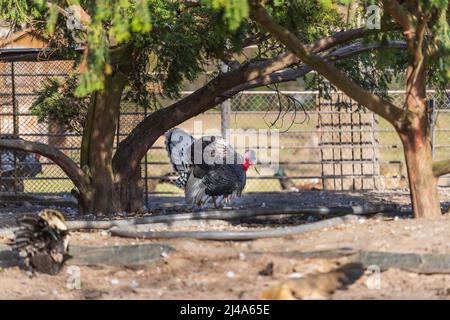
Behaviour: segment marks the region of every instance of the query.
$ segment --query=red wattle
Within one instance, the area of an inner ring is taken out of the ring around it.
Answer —
[[[249,159],[245,159],[242,165],[244,171],[247,171],[248,170],[250,166],[250,162]]]

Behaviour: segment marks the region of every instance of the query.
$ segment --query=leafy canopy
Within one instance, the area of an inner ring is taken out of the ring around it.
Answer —
[[[34,112],[42,115],[41,120],[50,119],[51,110],[62,110],[59,101],[75,101],[73,111],[77,108],[76,97],[80,99],[92,92],[103,88],[105,76],[112,72],[111,49],[131,45],[133,49],[133,68],[125,97],[140,105],[153,106],[158,104],[157,92],[172,98],[177,96],[184,81],[193,81],[211,65],[232,59],[234,55],[241,53],[243,45],[250,39],[258,39],[256,56],[262,59],[274,56],[284,51],[284,47],[269,37],[265,31],[258,27],[248,19],[248,5],[246,0],[189,0],[183,1],[167,0],[72,0],[58,1],[2,0],[0,4],[0,18],[19,24],[26,23],[49,40],[49,44],[77,62],[79,72],[66,84],[50,80],[35,105]],[[363,16],[368,4],[377,4],[382,9],[381,1],[292,0],[288,1],[274,0],[263,3],[270,14],[281,24],[293,32],[306,44],[332,33],[354,27],[354,21],[345,21],[342,9],[357,3],[359,16]],[[368,90],[384,95],[387,88],[404,74],[407,56],[391,50],[379,50],[352,57],[335,64],[347,73],[350,77]],[[429,85],[444,87],[450,78],[450,41],[448,0],[419,1],[421,10],[429,17],[430,27],[426,43],[429,54]],[[382,10],[382,30],[365,39],[365,43],[387,43],[391,40],[405,39],[399,28],[392,27],[396,23]],[[68,30],[67,25],[71,8],[82,8],[81,27]],[[76,55],[73,49],[78,46],[87,47],[84,55]],[[308,78],[310,84],[318,84],[314,79]],[[412,10],[404,1],[405,10]],[[70,118],[72,111],[64,113]],[[66,121],[65,126],[74,128]]]
[[[103,89],[105,76],[112,72],[111,65],[110,49],[132,42],[137,53],[142,49],[148,52],[148,46],[154,44],[154,34],[162,34],[168,46],[176,46],[175,41],[179,41],[178,50],[186,49],[186,45],[190,40],[193,46],[189,53],[185,51],[188,68],[181,67],[179,74],[186,75],[188,79],[192,78],[192,73],[200,68],[197,60],[192,64],[194,59],[191,54],[198,50],[199,41],[204,41],[201,36],[218,36],[219,40],[225,38],[227,33],[233,33],[242,25],[242,21],[248,14],[247,0],[203,0],[199,2],[194,1],[156,0],[67,0],[60,1],[29,0],[1,0],[0,5],[0,19],[8,21],[15,25],[27,25],[34,26],[36,30],[49,40],[51,45],[74,57],[73,49],[78,46],[87,46],[87,53],[79,62],[82,67],[76,92],[76,96],[83,96],[91,92]],[[203,30],[203,34],[189,35],[185,32],[191,27],[199,28],[199,22],[203,19],[203,26],[215,26],[214,30]],[[68,22],[73,21],[73,16],[82,21],[77,28],[68,29]],[[178,85],[170,81],[176,81],[181,77],[170,73],[169,84],[173,87]],[[219,17],[224,23],[211,24],[212,19],[219,23]],[[172,28],[175,32],[171,37],[168,33]],[[168,61],[161,61],[161,69]],[[186,29],[182,30],[182,24]]]

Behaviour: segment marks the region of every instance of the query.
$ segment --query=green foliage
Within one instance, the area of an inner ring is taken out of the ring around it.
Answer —
[[[76,74],[72,74],[67,79],[49,78],[44,85],[41,90],[37,92],[38,98],[34,101],[30,110],[33,115],[37,116],[39,122],[55,122],[63,126],[67,131],[74,132],[81,134],[83,129],[89,103],[89,97],[80,98],[74,95],[75,89],[78,86]]]
[[[365,52],[344,60],[336,61],[335,64],[339,69],[344,70],[350,79],[357,83],[363,88],[389,101],[392,99],[388,95],[388,90],[392,89],[392,85],[399,80],[399,75],[402,75],[406,67],[407,61],[407,56],[406,52],[388,48],[384,48],[371,52]],[[333,85],[320,79],[321,83],[320,88],[326,100],[332,92],[339,91]],[[351,107],[346,101],[337,102],[337,107]],[[317,83],[309,83],[310,87],[318,84]]]
[[[267,11],[282,25],[295,34],[304,43],[310,43],[318,39],[344,27],[342,16],[339,13],[334,6],[329,6],[320,1],[302,0],[294,0],[290,1],[280,1],[266,6]],[[284,51],[284,47],[270,38],[259,45],[259,55],[266,57],[274,56]]]
[[[57,109],[63,106],[56,103],[56,98],[66,99],[85,96],[94,91],[102,89],[105,75],[120,68],[112,66],[118,62],[110,59],[111,48],[129,43],[134,48],[133,67],[125,97],[135,103],[149,107],[158,107],[158,94],[176,99],[184,81],[194,82],[198,75],[204,72],[208,65],[230,60],[234,54],[241,51],[244,39],[257,36],[264,39],[266,32],[248,20],[248,6],[246,0],[202,0],[197,3],[193,1],[157,0],[80,0],[50,1],[57,6],[47,6],[47,1],[3,0],[0,4],[0,17],[11,21],[31,23],[49,37],[51,44],[68,56],[75,57],[73,47],[84,44],[87,48],[84,56],[77,56],[80,72],[77,80],[69,80],[68,84],[50,85],[47,89],[54,92],[48,96],[41,92],[42,98],[38,102],[43,106],[39,112],[36,104],[35,111],[41,114],[41,119],[49,119],[50,105]],[[336,8],[336,4],[351,5],[351,0],[275,0],[264,2],[265,7],[278,22],[290,30],[305,43],[310,43],[324,36],[349,27]],[[397,82],[404,73],[406,56],[395,51],[385,50],[361,55],[336,64],[353,79],[367,89],[382,95],[393,82]],[[450,76],[450,33],[448,23],[448,0],[423,0],[420,5],[431,18],[430,29],[426,43],[429,47],[429,65],[430,85],[441,87],[446,85]],[[92,20],[80,30],[66,30],[67,18],[54,8],[64,8],[79,4]],[[285,51],[284,47],[269,37],[258,44],[258,57],[263,58],[271,57]],[[397,30],[391,31],[382,31],[366,38],[365,43],[386,43],[390,40],[404,39],[404,35]],[[385,12],[381,21],[384,27],[395,24]],[[68,110],[64,116],[72,115],[73,110]]]
[[[11,23],[15,23],[19,25],[30,20],[30,14],[31,16],[29,1],[2,0],[0,0],[0,5],[1,11],[0,15],[1,19],[11,22]]]
[[[248,17],[249,11],[248,4],[247,0],[202,0],[202,4],[210,7],[216,10],[222,10],[224,14],[224,19],[228,25],[230,30],[234,30],[238,29],[244,19]]]
[[[169,0],[55,0],[51,1],[37,0],[1,0],[0,5],[0,18],[19,24],[25,22],[39,26],[42,33],[47,36],[56,47],[67,52],[79,45],[85,45],[87,50],[81,64],[78,86],[75,93],[79,97],[104,88],[105,75],[111,72],[110,48],[129,42],[135,43],[137,52],[153,52],[165,54],[176,61],[168,64],[167,59],[160,59],[156,73],[165,68],[168,70],[167,84],[168,92],[176,91],[177,84],[183,79],[192,80],[198,72],[203,70],[195,57],[203,49],[208,49],[204,43],[207,35],[212,36],[211,41],[222,40],[225,36],[217,32],[225,34],[239,30],[248,13],[247,0],[204,0],[200,3]],[[67,30],[68,9],[72,6],[79,6],[90,18],[89,22],[83,21],[83,30]],[[213,33],[205,27],[212,22],[208,17],[214,17]],[[186,62],[179,61],[180,54],[185,54]],[[164,31],[174,28],[174,35]],[[197,16],[190,11],[206,15],[205,17]],[[195,29],[193,35],[189,33],[191,27]],[[163,30],[161,38],[156,35],[161,30]],[[167,45],[167,49],[158,49],[157,45],[161,47]],[[158,31],[151,32],[155,25]],[[202,34],[198,31],[203,27]]]
[[[104,75],[110,72],[109,64],[110,62],[109,49],[110,47],[119,45],[131,40],[133,34],[147,34],[152,28],[150,12],[147,2],[153,1],[136,0],[138,1],[126,0],[98,0],[96,1],[83,1],[86,3],[81,3],[91,17],[92,21],[86,28],[86,42],[88,49],[88,54],[84,61],[85,71],[81,73],[79,84],[76,91],[76,96],[82,96],[94,91],[104,89]]]
[[[435,71],[430,79],[441,86],[447,84],[450,79],[450,28],[449,24],[450,18],[450,14],[448,10],[450,5],[447,0],[432,0],[430,1],[421,1],[423,6],[424,6],[431,12],[437,15],[436,21],[432,27],[432,32],[434,36],[430,40],[430,49],[431,53],[430,58],[430,69]]]
[[[174,1],[151,0],[146,2],[151,13],[152,27],[151,32],[141,33],[129,32],[130,39],[125,43],[130,43],[134,49],[132,71],[129,77],[129,85],[124,94],[125,99],[139,105],[152,108],[159,107],[158,96],[162,95],[172,98],[177,97],[184,81],[194,81],[198,75],[204,72],[207,65],[220,60],[226,60],[242,49],[242,42],[250,30],[248,23],[244,21],[236,30],[232,30],[223,23],[223,12],[201,6],[186,8],[182,2]],[[110,29],[96,28],[95,24],[91,24],[87,37],[88,51],[87,60],[80,59],[78,67],[85,68],[90,72],[82,72],[76,80],[71,78],[67,84],[53,81],[39,92],[40,97],[33,107],[34,113],[38,115],[41,121],[55,120],[61,123],[70,129],[77,129],[74,123],[80,122],[80,117],[76,118],[76,122],[70,123],[65,120],[77,115],[73,111],[79,102],[91,89],[98,90],[102,88],[105,67],[113,64],[109,55],[109,47],[104,45],[111,37]],[[71,98],[75,101],[68,110],[60,110]],[[70,33],[62,34],[67,44],[71,42]],[[120,40],[129,36],[123,30]],[[120,33],[116,28],[115,37]],[[61,99],[62,104],[57,103],[57,99]]]

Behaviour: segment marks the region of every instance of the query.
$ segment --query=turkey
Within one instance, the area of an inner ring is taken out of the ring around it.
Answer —
[[[216,136],[206,136],[195,140],[190,134],[179,128],[175,128],[168,131],[165,135],[165,142],[167,151],[173,168],[179,175],[176,181],[177,186],[184,189],[186,202],[201,208],[205,206],[212,200],[215,207],[231,204],[232,199],[241,195],[246,183],[246,172],[250,166],[255,164],[256,160],[256,153],[252,150],[247,150],[242,158],[223,138]]]
[[[26,215],[17,219],[19,227],[15,233],[15,237],[11,245],[13,249],[18,252],[21,258],[23,258],[25,266],[30,270],[32,274],[36,271],[49,274],[57,274],[60,270],[63,264],[71,256],[68,254],[69,246],[69,239],[67,225],[66,227],[62,213],[56,210],[49,209],[45,209],[37,215]]]

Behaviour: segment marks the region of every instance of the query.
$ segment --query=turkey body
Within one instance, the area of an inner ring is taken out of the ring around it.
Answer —
[[[180,175],[176,182],[177,186],[185,189],[185,198],[187,203],[202,207],[212,201],[215,206],[222,205],[233,198],[241,195],[246,183],[246,172],[243,165],[244,160],[231,146],[227,145],[223,138],[214,136],[206,136],[196,140],[188,133],[178,128],[174,128],[166,133],[166,147],[173,167]]]
[[[194,168],[190,174],[185,187],[185,191],[186,201],[191,204],[195,204],[200,206],[206,204],[211,200],[215,201],[218,200],[220,205],[230,196],[232,198],[241,196],[241,195],[246,183],[246,173],[237,165],[224,164],[214,166],[209,170],[199,170]],[[218,199],[214,199],[213,197],[218,197]]]

